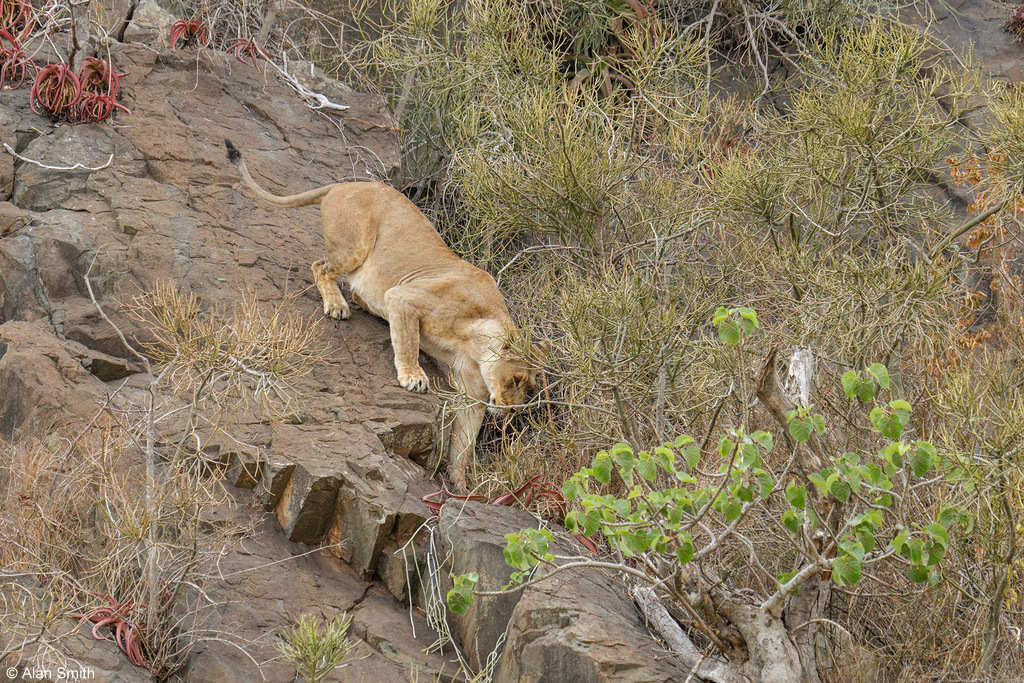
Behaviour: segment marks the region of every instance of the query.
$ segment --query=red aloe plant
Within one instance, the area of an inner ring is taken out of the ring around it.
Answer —
[[[16,89],[22,85],[28,76],[29,71],[35,72],[38,70],[35,64],[21,47],[18,40],[9,32],[5,29],[0,29],[0,89],[9,79],[12,84],[16,79],[18,83],[8,86],[12,89]]]
[[[31,31],[32,23],[32,16],[30,4],[24,0],[0,0],[0,27],[12,34],[18,33],[20,26],[21,32],[20,40],[24,40]]]
[[[81,84],[77,76],[68,64],[62,62],[43,67],[37,74],[30,97],[30,104],[33,111],[41,114],[37,106],[54,118],[72,118],[77,112],[74,105],[78,102],[81,95]]]
[[[108,95],[115,98],[119,91],[121,77],[128,73],[118,74],[108,60],[94,57],[85,57],[78,75],[82,91]]]
[[[127,108],[115,101],[120,87],[120,78],[128,74],[118,74],[108,60],[91,57],[84,60],[79,73],[79,79],[81,86],[81,95],[77,105],[77,120],[100,122],[106,119],[116,108],[128,114],[132,113]]]
[[[269,60],[269,56],[255,39],[239,37],[232,40],[227,46],[229,50],[233,50],[237,58],[245,64],[245,57],[249,57],[255,67],[257,58]]]
[[[126,654],[133,665],[146,668],[150,668],[144,657],[142,639],[139,632],[139,628],[144,622],[133,623],[129,620],[129,616],[132,611],[138,609],[147,609],[145,604],[127,602],[119,603],[112,597],[108,595],[100,595],[110,601],[111,607],[100,607],[84,614],[74,614],[68,615],[83,621],[88,620],[95,624],[92,629],[92,636],[98,640],[107,640],[105,636],[100,635],[99,630],[102,626],[108,626],[113,632],[115,642],[120,650]]]
[[[209,39],[204,26],[200,20],[196,19],[180,20],[172,25],[170,37],[171,43],[171,49],[176,49],[176,45],[179,39],[185,44],[200,43],[205,46],[209,44]]]
[[[77,105],[77,119],[81,121],[87,121],[100,122],[106,119],[116,108],[128,114],[132,113],[128,108],[116,102],[113,96],[89,91],[83,91]]]

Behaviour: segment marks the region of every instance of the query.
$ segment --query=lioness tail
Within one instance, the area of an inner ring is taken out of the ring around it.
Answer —
[[[225,139],[228,160],[238,168],[245,182],[259,197],[272,204],[280,207],[289,208],[317,204],[338,184],[332,184],[298,194],[287,196],[280,196],[272,194],[259,186],[250,174],[241,153],[229,139]]]

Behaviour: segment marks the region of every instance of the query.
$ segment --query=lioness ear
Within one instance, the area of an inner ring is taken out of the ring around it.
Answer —
[[[532,345],[532,358],[540,365],[544,364],[547,360],[550,349],[550,342],[546,340],[539,342]]]

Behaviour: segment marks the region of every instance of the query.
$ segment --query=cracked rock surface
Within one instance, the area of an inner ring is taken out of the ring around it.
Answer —
[[[88,293],[86,274],[102,308],[131,341],[146,335],[124,311],[133,298],[167,281],[197,296],[205,309],[237,303],[244,288],[266,302],[299,293],[294,305],[303,315],[322,318],[320,301],[308,268],[324,249],[318,209],[283,210],[264,204],[239,186],[238,171],[227,162],[223,140],[228,137],[245,153],[250,168],[271,191],[287,195],[339,180],[385,179],[398,162],[396,140],[382,126],[391,123],[381,99],[329,84],[332,96],[350,106],[353,119],[330,119],[309,109],[269,66],[242,64],[231,55],[210,51],[168,51],[164,45],[167,18],[155,4],[143,2],[126,36],[130,42],[111,45],[111,60],[122,73],[121,99],[132,111],[103,124],[56,125],[30,112],[28,87],[4,92],[0,102],[0,138],[24,157],[50,167],[82,166],[100,170],[43,168],[0,151],[0,438],[41,434],[57,423],[85,424],[118,386],[127,395],[147,384],[114,328],[102,318]],[[226,643],[211,641],[198,647],[182,677],[189,681],[292,681],[295,669],[276,658],[275,635],[305,613],[329,615],[349,610],[364,658],[325,680],[448,680],[456,668],[441,655],[422,653],[435,639],[420,613],[401,604],[411,594],[390,553],[406,542],[430,513],[419,498],[439,488],[420,464],[435,460],[439,399],[406,391],[397,384],[387,324],[357,309],[349,321],[322,320],[317,329],[328,360],[293,386],[306,399],[294,421],[270,425],[256,417],[239,419],[246,446],[219,444],[219,453],[242,508],[250,501],[268,510],[256,535],[222,561],[223,582],[210,591],[222,621],[261,665]],[[149,678],[123,661],[111,643],[94,642],[84,628],[71,647],[81,661],[94,667],[99,681],[141,681]],[[329,540],[337,556],[311,549]],[[442,376],[428,360],[423,362],[435,381]]]

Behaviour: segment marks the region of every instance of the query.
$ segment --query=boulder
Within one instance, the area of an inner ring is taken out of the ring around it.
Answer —
[[[39,322],[10,321],[0,325],[0,404],[0,437],[7,438],[15,433],[45,431],[56,425],[88,420],[99,411],[107,396],[107,387],[86,369],[85,365],[90,359],[75,346],[56,338],[49,327]]]
[[[571,681],[627,681],[631,683],[687,680],[689,669],[656,652],[654,642],[620,582],[603,570],[591,568],[557,574],[522,590],[495,597],[477,596],[465,615],[449,615],[453,635],[461,642],[469,662],[477,671],[483,668],[493,651],[497,656],[493,681],[527,683]],[[441,556],[450,558],[450,572],[455,575],[473,571],[479,574],[478,590],[497,591],[507,584],[512,571],[504,560],[505,534],[538,527],[539,522],[525,511],[473,502],[450,501],[441,511],[438,528],[441,540]],[[561,554],[578,554],[567,542],[557,540],[554,552]]]

